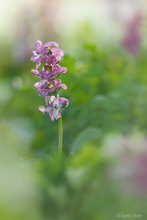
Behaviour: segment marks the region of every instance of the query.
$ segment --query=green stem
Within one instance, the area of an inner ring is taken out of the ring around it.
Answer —
[[[58,151],[61,155],[62,152],[63,138],[63,133],[62,120],[62,115],[59,120],[59,138]]]

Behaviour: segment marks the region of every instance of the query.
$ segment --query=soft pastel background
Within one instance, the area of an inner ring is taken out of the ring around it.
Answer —
[[[147,42],[146,38],[147,28],[147,5],[145,0],[73,0],[12,0],[8,1],[0,0],[0,7],[0,95],[0,220],[84,220],[147,219],[147,134]],[[61,64],[68,67],[69,71],[62,79],[68,86],[68,90],[61,92],[64,96],[70,99],[70,106],[63,113],[64,127],[64,148],[63,158],[59,158],[56,153],[58,142],[58,122],[51,122],[48,116],[41,114],[38,110],[38,106],[44,104],[44,99],[38,95],[33,85],[36,80],[30,71],[35,65],[30,62],[31,52],[37,39],[44,41],[52,40],[57,41],[65,52],[65,56]]]

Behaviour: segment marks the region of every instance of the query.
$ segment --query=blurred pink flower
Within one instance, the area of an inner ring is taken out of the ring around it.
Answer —
[[[122,39],[122,44],[131,54],[135,55],[139,52],[141,40],[141,35],[140,28],[141,22],[141,18],[137,13],[131,20],[128,24],[127,26],[127,30],[123,40]]]

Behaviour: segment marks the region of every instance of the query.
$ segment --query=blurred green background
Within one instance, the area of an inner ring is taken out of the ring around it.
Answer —
[[[0,27],[0,46],[1,50],[0,57],[0,220],[86,220],[147,219],[147,148],[147,119],[146,115],[147,109],[147,69],[146,20],[145,14],[146,10],[145,2],[127,0],[118,2],[114,0],[100,1],[63,1],[59,0],[29,1],[23,1],[15,0],[8,3],[1,1],[0,5],[2,9]],[[68,85],[68,90],[59,93],[70,99],[70,106],[63,111],[64,135],[63,156],[59,157],[56,152],[58,144],[58,121],[51,122],[48,115],[42,114],[38,111],[38,105],[44,105],[44,99],[38,95],[33,85],[37,80],[30,71],[35,65],[30,62],[31,52],[34,48],[34,44],[37,39],[44,41],[54,40],[58,42],[66,54],[60,64],[68,68],[68,73],[62,76],[62,80]]]

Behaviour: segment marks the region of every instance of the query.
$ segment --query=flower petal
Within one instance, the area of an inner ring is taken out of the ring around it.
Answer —
[[[58,48],[52,48],[51,51],[52,51],[52,55],[56,57],[55,58],[58,60],[56,61],[60,61],[64,54],[64,51],[62,49]]]
[[[60,96],[59,100],[62,107],[68,107],[69,105],[69,100],[65,98],[61,97]]]
[[[67,89],[67,85],[62,83],[60,84],[60,88],[62,88],[66,90]]]
[[[49,115],[52,121],[54,121],[54,109],[52,107],[49,112]]]
[[[35,48],[40,52],[42,48],[42,41],[38,40],[35,42]]]
[[[46,108],[44,106],[40,106],[38,107],[39,111],[40,111],[44,113],[46,112]]]
[[[41,63],[42,62],[37,62],[36,65],[36,69],[38,69],[40,67]]]
[[[54,117],[56,120],[60,118],[61,116],[61,109],[54,109]]]
[[[38,70],[34,69],[31,70],[31,71],[35,76],[39,76],[39,74]]]
[[[59,47],[59,44],[57,42],[53,41],[48,41],[50,42],[46,42],[43,46],[44,47]]]

